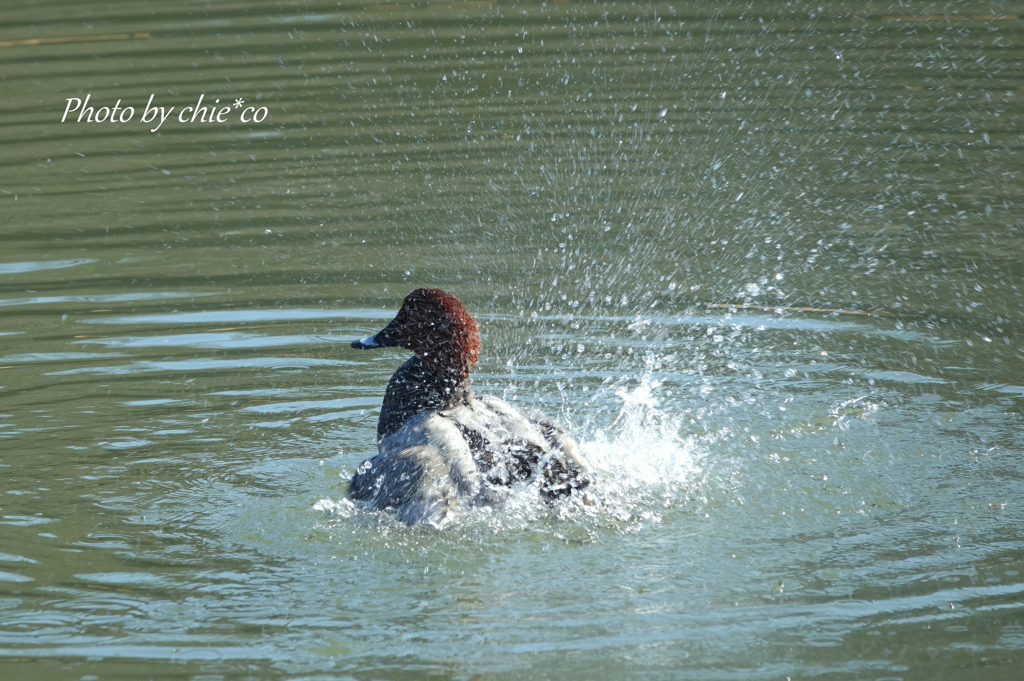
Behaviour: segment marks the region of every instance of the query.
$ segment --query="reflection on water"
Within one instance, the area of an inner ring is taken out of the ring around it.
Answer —
[[[1014,678],[1023,664],[1021,515],[1022,281],[1019,150],[1024,84],[1021,13],[1010,7],[938,2],[923,9],[896,3],[620,5],[517,3],[121,5],[61,2],[44,22],[30,6],[5,8],[0,45],[6,104],[0,112],[0,234],[0,671],[31,679],[56,666],[77,677],[334,677],[795,678]],[[356,510],[344,497],[351,470],[371,453],[382,390],[405,351],[349,354],[348,342],[380,328],[410,289],[424,284],[453,290],[478,317],[485,343],[475,389],[538,406],[573,428],[598,479],[601,505],[541,504],[523,494],[499,510],[476,509],[440,534]],[[176,107],[164,124],[59,122],[67,100],[89,96],[93,106]],[[233,104],[225,123],[181,123],[176,114],[199,99]],[[240,123],[236,99],[269,112],[262,123]]]

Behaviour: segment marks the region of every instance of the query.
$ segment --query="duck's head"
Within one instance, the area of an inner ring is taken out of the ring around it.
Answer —
[[[413,291],[406,297],[396,317],[377,334],[352,342],[351,347],[359,349],[369,349],[383,347],[404,347],[417,355],[428,369],[437,374],[452,374],[467,378],[479,355],[480,339],[477,324],[461,302],[453,295],[439,289],[420,288]]]

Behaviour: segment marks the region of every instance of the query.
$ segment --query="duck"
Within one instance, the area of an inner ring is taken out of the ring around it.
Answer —
[[[434,288],[418,288],[407,295],[394,319],[374,335],[351,342],[351,348],[363,350],[400,346],[414,353],[395,372],[387,384],[376,429],[377,455],[361,463],[350,480],[348,497],[370,509],[390,512],[407,525],[445,526],[460,507],[498,506],[514,486],[521,484],[535,487],[540,497],[549,502],[583,492],[592,482],[573,436],[539,411],[518,409],[500,398],[474,394],[469,377],[480,355],[480,333],[475,319],[453,294]]]

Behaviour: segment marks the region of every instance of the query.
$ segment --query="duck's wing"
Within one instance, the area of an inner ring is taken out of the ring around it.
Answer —
[[[350,483],[349,493],[352,499],[371,503],[375,510],[392,510],[402,522],[412,525],[421,523],[439,526],[443,525],[458,498],[458,486],[448,473],[436,448],[428,445],[405,448],[400,451],[374,457],[361,465]]]
[[[565,496],[589,486],[591,481],[575,439],[541,412],[534,410],[518,410],[502,400],[485,395],[478,400],[488,410],[507,435],[506,449],[517,454],[514,459],[521,464],[525,462],[524,456],[528,458],[530,467],[535,470],[541,486],[541,493],[550,498]]]
[[[539,463],[542,481],[541,492],[549,498],[563,497],[585,489],[591,485],[591,477],[587,471],[585,463],[580,455],[577,441],[563,428],[552,421],[540,411],[528,410],[523,415],[538,428],[550,447],[547,454]]]
[[[479,399],[474,398],[469,403],[446,411],[462,433],[469,446],[477,466],[485,480],[493,486],[506,487],[514,483],[535,478],[537,463],[549,447],[540,432],[516,410],[503,401],[492,397],[485,396]]]
[[[562,457],[573,462],[582,468],[584,464],[580,455],[577,441],[564,429],[538,410],[523,410],[523,416],[538,429],[551,449],[561,453]]]
[[[480,489],[479,475],[465,440],[454,426],[444,418],[435,414],[424,414],[409,421],[402,429],[381,441],[379,454],[361,465],[350,482],[349,495],[354,500],[368,502],[377,510],[392,510],[404,523],[442,526],[459,499],[473,499]]]

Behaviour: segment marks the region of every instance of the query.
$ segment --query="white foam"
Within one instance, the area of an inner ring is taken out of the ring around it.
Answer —
[[[602,511],[621,520],[653,518],[660,519],[653,509],[671,506],[683,498],[685,489],[699,482],[700,461],[703,455],[695,435],[686,434],[682,417],[673,415],[662,408],[660,382],[651,377],[653,366],[649,360],[647,369],[637,385],[631,388],[621,387],[614,392],[623,403],[619,413],[610,426],[595,429],[593,436],[581,441],[581,452],[595,474],[594,493],[601,502]]]

